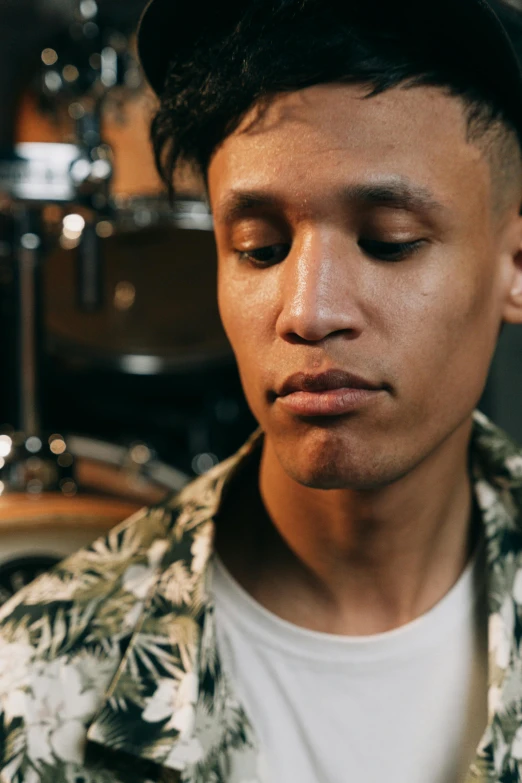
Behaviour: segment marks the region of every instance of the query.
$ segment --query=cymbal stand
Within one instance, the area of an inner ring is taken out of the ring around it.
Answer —
[[[50,204],[81,208],[93,217],[89,224],[79,214],[80,226],[79,235],[84,234],[78,256],[79,302],[85,310],[93,310],[101,305],[101,264],[96,233],[96,223],[100,216],[107,217],[110,212],[109,197],[113,171],[111,149],[101,143],[101,115],[103,101],[109,90],[119,82],[118,53],[103,44],[103,36],[95,21],[98,10],[95,0],[78,2],[77,22],[71,28],[74,33],[73,50],[80,53],[81,67],[77,68],[70,59],[61,71],[74,76],[75,88],[66,81],[60,83],[77,122],[77,144],[24,143],[0,155],[0,193],[11,202],[16,237],[14,259],[17,308],[16,329],[16,369],[9,381],[16,387],[15,404],[9,414],[12,436],[0,436],[0,476],[4,478],[7,470],[7,482],[0,481],[0,494],[8,483],[10,489],[26,490],[30,484],[38,491],[69,487],[71,469],[71,465],[56,457],[51,440],[42,436],[40,387],[44,331],[41,273],[45,251],[43,224],[43,209]],[[44,80],[57,93],[58,78]],[[28,465],[35,467],[38,461],[37,477]]]
[[[15,280],[18,292],[18,312],[19,322],[16,351],[18,359],[17,364],[17,386],[20,390],[19,405],[15,422],[15,428],[22,432],[37,436],[41,429],[38,382],[40,375],[40,364],[42,331],[39,327],[42,321],[41,302],[41,267],[43,251],[41,233],[41,215],[39,210],[32,210],[26,207],[20,207],[17,216],[16,248],[15,252],[16,264]]]
[[[52,469],[42,463],[41,478],[35,479],[33,474],[22,467],[38,453],[40,461],[55,463],[57,458],[52,451],[52,444],[46,444],[41,430],[40,389],[44,330],[41,274],[45,251],[45,238],[43,230],[43,209],[49,203],[82,207],[96,213],[96,204],[107,203],[112,167],[108,161],[93,160],[93,151],[73,144],[18,144],[14,154],[0,158],[0,192],[10,197],[15,228],[14,277],[17,303],[16,310],[16,368],[13,377],[8,380],[17,390],[14,409],[9,412],[13,431],[13,451],[4,454],[0,443],[0,460],[8,462],[9,474],[8,482],[10,489],[25,489],[29,477],[33,487],[49,489],[63,481],[63,471]],[[98,268],[97,257],[91,253],[83,259],[86,264],[93,263]]]

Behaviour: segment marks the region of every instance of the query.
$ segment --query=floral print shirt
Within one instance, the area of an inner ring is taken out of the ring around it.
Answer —
[[[225,486],[259,446],[260,435],[256,435],[236,456],[193,483],[170,503],[140,512],[87,549],[77,553],[15,596],[0,612],[0,783],[269,783],[254,731],[221,665],[217,648],[210,580],[214,521]],[[522,779],[522,451],[482,415],[476,413],[470,452],[476,499],[481,512],[486,543],[489,626],[489,722],[465,783],[515,783]]]

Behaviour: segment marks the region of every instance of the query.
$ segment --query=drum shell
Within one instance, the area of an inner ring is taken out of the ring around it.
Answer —
[[[85,312],[78,305],[78,269],[76,260],[79,250],[61,233],[62,225],[55,212],[47,211],[47,252],[44,267],[44,295],[49,351],[74,366],[94,369],[107,368],[131,374],[157,374],[230,361],[231,349],[221,324],[217,305],[216,254],[211,217],[203,200],[202,184],[187,170],[179,173],[177,183],[181,195],[173,208],[168,204],[164,186],[156,170],[150,140],[150,123],[158,101],[149,89],[122,92],[117,103],[111,101],[103,114],[103,139],[113,150],[115,175],[110,187],[114,214],[100,226],[99,253],[102,266],[102,300],[96,312]],[[74,140],[74,123],[66,112],[57,110],[54,115],[43,112],[35,95],[27,93],[21,103],[16,132],[18,142],[65,142]]]

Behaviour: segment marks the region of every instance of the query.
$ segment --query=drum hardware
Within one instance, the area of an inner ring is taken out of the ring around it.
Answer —
[[[209,232],[213,230],[213,219],[208,204],[199,199],[178,197],[170,205],[165,198],[152,196],[146,197],[117,195],[110,201],[118,222],[118,228],[125,231],[138,231],[152,227],[172,227],[182,229]]]
[[[140,439],[155,449],[160,460],[176,467],[189,476],[214,462],[223,460],[240,447],[256,425],[242,394],[236,367],[233,361],[212,364],[207,361],[198,366],[166,370],[161,366],[157,375],[125,375],[114,365],[104,369],[83,357],[86,365],[73,371],[70,361],[63,361],[63,353],[49,358],[52,368],[49,374],[49,397],[45,408],[49,422],[60,420],[62,428],[67,432],[81,433],[105,441],[130,443]]]
[[[41,241],[39,233],[39,215],[28,210],[21,210],[18,216],[18,231],[17,278],[19,295],[18,304],[19,322],[17,351],[19,359],[18,363],[19,417],[16,423],[21,430],[30,434],[36,434],[40,429],[40,412],[37,403],[41,354],[39,350],[40,336],[37,325],[41,311],[38,293],[40,289],[39,283],[41,252]]]
[[[93,151],[70,145],[52,145],[26,144],[17,146],[14,156],[5,156],[0,162],[0,190],[14,201],[12,212],[17,240],[14,254],[17,285],[18,317],[17,330],[17,378],[19,409],[10,415],[10,422],[17,431],[36,436],[40,431],[40,416],[38,401],[39,371],[42,363],[43,305],[41,301],[41,272],[44,255],[44,239],[42,226],[43,198],[48,202],[77,203],[92,208],[100,199],[107,203],[107,190],[112,170],[108,160],[93,159]],[[91,244],[78,258],[79,277],[82,284],[80,298],[91,306],[97,305],[94,281],[99,273],[99,264],[96,248]]]
[[[16,344],[16,371],[10,378],[17,391],[15,408],[6,413],[13,431],[0,436],[0,492],[26,492],[30,495],[40,495],[44,492],[61,492],[66,498],[76,494],[77,487],[73,477],[74,457],[66,450],[65,441],[42,436],[40,401],[41,397],[40,381],[42,364],[43,305],[41,277],[46,241],[42,218],[45,206],[53,203],[81,209],[94,216],[87,223],[80,213],[67,216],[69,232],[76,233],[80,243],[77,262],[78,300],[85,310],[94,311],[102,305],[101,267],[96,226],[99,219],[111,216],[108,205],[112,166],[110,149],[101,141],[101,107],[104,95],[119,78],[116,72],[110,77],[109,68],[117,68],[118,60],[107,47],[100,54],[101,69],[98,77],[81,79],[82,71],[78,69],[77,85],[72,92],[76,95],[79,88],[94,92],[87,96],[82,110],[77,112],[77,143],[20,144],[0,157],[0,190],[10,202],[15,238],[13,257],[17,307],[14,335]],[[77,18],[83,20],[82,35],[85,43],[99,36],[92,35],[97,8],[95,0],[82,0],[77,6]],[[89,42],[91,54],[95,53],[96,45]],[[96,70],[91,63],[87,69],[90,75]],[[58,451],[57,443],[63,444],[63,451]]]
[[[25,438],[17,433],[0,435],[1,473],[0,494],[0,605],[15,592],[72,552],[86,546],[144,505],[159,503],[169,494],[180,490],[188,480],[188,476],[160,462],[145,443],[133,443],[127,449],[82,437],[53,435],[44,443],[37,437]]]
[[[111,149],[102,143],[101,124],[102,103],[110,89],[122,82],[121,63],[125,46],[120,52],[110,41],[106,43],[103,31],[98,24],[98,6],[95,0],[78,0],[74,5],[76,18],[69,31],[74,43],[74,55],[80,58],[77,65],[70,59],[60,73],[50,70],[61,58],[49,47],[43,50],[42,59],[47,69],[43,75],[43,86],[55,94],[64,92],[74,110],[77,144],[50,143],[46,144],[28,143],[17,145],[13,154],[4,155],[0,161],[0,191],[14,202],[13,217],[19,228],[19,247],[15,256],[18,270],[19,330],[18,382],[20,389],[21,411],[10,419],[16,430],[37,437],[40,431],[37,403],[38,370],[41,363],[38,340],[43,331],[42,307],[39,299],[41,288],[38,284],[43,253],[42,216],[43,204],[58,203],[80,206],[97,216],[88,222],[80,214],[76,219],[83,222],[78,230],[79,248],[77,258],[77,299],[81,308],[90,313],[102,307],[102,277],[100,249],[96,227],[99,218],[109,218],[109,190],[113,171]],[[73,99],[84,98],[81,104]]]
[[[67,116],[59,127],[48,126],[44,133],[67,136],[74,121],[85,144],[94,143],[98,157],[113,163],[114,176],[110,183],[111,197],[106,211],[93,226],[87,221],[79,251],[80,307],[73,306],[77,282],[70,279],[72,245],[62,236],[45,263],[48,345],[53,356],[76,372],[80,368],[110,368],[126,374],[150,376],[231,362],[231,350],[222,328],[216,303],[215,250],[209,206],[192,195],[200,188],[184,179],[190,198],[180,198],[171,209],[156,171],[149,142],[148,115],[152,113],[152,101],[146,93],[141,97],[134,88],[139,81],[128,75],[136,64],[129,53],[129,27],[119,34],[101,19],[121,15],[121,8],[113,1],[105,3],[82,2],[76,7],[85,25],[98,24],[98,34],[92,38],[76,25],[70,39],[81,37],[83,45],[44,50],[43,92],[47,75],[53,72],[61,87],[52,93],[53,105],[67,104]],[[42,131],[43,114],[33,120],[25,113],[18,134],[19,139],[34,138]],[[123,105],[124,124],[113,123],[107,111],[107,98],[117,97]],[[100,126],[85,128],[95,106],[100,111],[104,136],[111,144],[100,144]],[[117,72],[116,83],[102,74],[111,61]],[[62,73],[71,65],[81,74],[68,82]],[[83,255],[93,256],[86,273],[81,261]],[[86,80],[80,76],[85,69],[97,71]],[[104,89],[103,111],[97,94]],[[104,206],[95,202],[91,205],[99,211]],[[89,84],[89,95],[79,94]],[[82,160],[74,168],[81,171]]]
[[[74,458],[67,448],[66,441],[58,434],[51,436],[46,443],[40,437],[35,435],[28,437],[19,432],[10,431],[0,435],[0,495],[15,492],[25,492],[34,497],[41,495],[45,491],[61,492],[65,497],[74,497],[78,491],[74,476]]]
[[[121,224],[126,219],[133,246],[145,227],[178,227],[210,240],[211,221],[207,208],[188,198],[171,214],[164,200],[155,200],[158,188],[144,189],[144,203],[130,202],[135,193],[120,186],[112,201],[113,157],[111,146],[103,143],[102,116],[108,97],[125,84],[127,89],[137,84],[127,45],[128,37],[101,25],[96,2],[82,0],[68,34],[75,43],[61,54],[49,46],[42,51],[42,89],[49,101],[62,102],[74,130],[67,143],[52,137],[44,144],[37,137],[20,142],[0,157],[0,189],[5,207],[3,219],[9,215],[14,237],[1,237],[12,246],[13,290],[17,304],[16,321],[16,366],[10,375],[17,400],[6,416],[12,426],[0,435],[0,602],[67,554],[90,543],[141,506],[157,503],[186,484],[189,476],[161,462],[151,447],[143,442],[131,442],[126,448],[76,435],[47,434],[54,421],[63,421],[63,409],[67,404],[67,389],[58,390],[59,404],[54,416],[42,419],[40,382],[42,371],[45,296],[40,277],[48,277],[53,245],[60,246],[67,258],[70,302],[79,318],[96,319],[106,306],[103,298],[105,266],[100,246],[121,234]],[[116,312],[124,317],[140,307],[142,293],[137,281],[121,271],[110,295]],[[63,290],[62,279],[56,280],[55,290]],[[110,329],[102,335],[102,344],[107,341]],[[76,253],[76,264],[70,264],[72,252]],[[128,160],[133,166],[137,156],[131,155]]]
[[[102,0],[72,0],[69,4],[73,18],[66,34],[54,47],[47,47],[42,52],[43,69],[39,76],[39,93],[52,99],[51,106],[56,104],[56,100],[62,98],[74,114],[76,104],[75,99],[79,97],[83,99],[87,96],[103,100],[114,97],[114,88],[137,89],[142,85],[143,79],[137,60],[133,55],[130,37],[134,31],[137,19],[132,18],[137,14],[131,14],[132,22],[126,24],[119,13],[119,20],[107,12],[107,2]]]
[[[13,431],[0,435],[0,497],[14,493],[26,492],[35,498],[46,492],[61,492],[66,498],[73,498],[77,495],[79,488],[107,496],[126,497],[141,503],[154,504],[164,499],[166,494],[180,491],[190,479],[186,474],[159,461],[151,448],[145,443],[135,442],[127,448],[81,436],[52,434],[45,443],[37,436],[26,437]]]
[[[80,458],[79,476],[82,486],[98,490],[103,489],[110,494],[114,494],[116,487],[120,494],[132,495],[137,492],[143,498],[144,487],[151,484],[168,488],[173,492],[180,491],[189,480],[188,476],[175,468],[160,462],[147,444],[140,442],[133,443],[128,448],[85,437],[72,435],[67,440],[69,448],[75,458]],[[115,480],[115,472],[111,471],[111,480],[105,482],[107,466],[117,469],[122,480],[119,484]],[[150,495],[150,503],[156,502],[162,498]],[[102,472],[96,472],[97,467],[102,468]]]
[[[4,195],[17,202],[41,205],[49,203],[80,204],[88,208],[97,210],[107,208],[108,200],[106,192],[113,171],[109,160],[99,160],[97,151],[84,149],[73,144],[35,143],[22,143],[15,146],[14,153],[7,152],[0,159],[0,189]]]
[[[13,249],[18,307],[17,329],[22,335],[13,374],[18,398],[25,400],[23,410],[13,408],[6,417],[13,426],[0,435],[0,602],[67,554],[92,542],[142,505],[156,504],[186,484],[190,472],[202,473],[242,442],[252,426],[229,437],[242,415],[231,402],[238,396],[232,353],[221,327],[216,303],[215,250],[210,212],[192,181],[184,180],[185,195],[170,208],[156,173],[147,137],[151,98],[136,91],[139,80],[128,46],[128,28],[104,22],[96,4],[85,0],[77,4],[66,47],[54,42],[42,50],[41,94],[54,111],[55,126],[38,113],[30,133],[16,132],[17,145],[0,158],[0,184],[15,227]],[[41,407],[41,359],[57,386],[45,378],[49,401]],[[50,333],[51,357],[44,352],[40,336]],[[65,369],[65,377],[53,372],[59,362]],[[110,0],[116,17],[121,0]],[[56,421],[63,435],[52,433]],[[66,412],[78,402],[75,416]],[[81,421],[83,435],[69,434],[77,430]],[[124,447],[106,441],[128,442]],[[171,468],[163,458],[182,469]]]
[[[61,247],[55,232],[54,248],[48,255],[45,272],[45,297],[47,304],[48,347],[54,364],[74,374],[81,372],[111,372],[137,376],[183,375],[208,368],[227,372],[234,367],[233,355],[220,321],[216,292],[217,259],[213,233],[209,229],[212,223],[208,207],[199,201],[185,199],[176,204],[174,212],[169,214],[159,200],[149,201],[143,198],[126,209],[115,210],[113,220],[103,222],[102,246],[105,304],[96,314],[85,315],[74,304],[73,250]],[[54,231],[62,231],[59,223]],[[151,225],[143,227],[150,219]]]

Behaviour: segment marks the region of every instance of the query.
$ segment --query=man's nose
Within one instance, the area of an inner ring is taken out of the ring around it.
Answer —
[[[362,329],[363,315],[357,303],[357,244],[328,235],[315,235],[306,236],[300,243],[295,243],[282,268],[281,307],[276,327],[278,336],[291,341],[318,342],[336,333],[347,332],[353,339]]]

